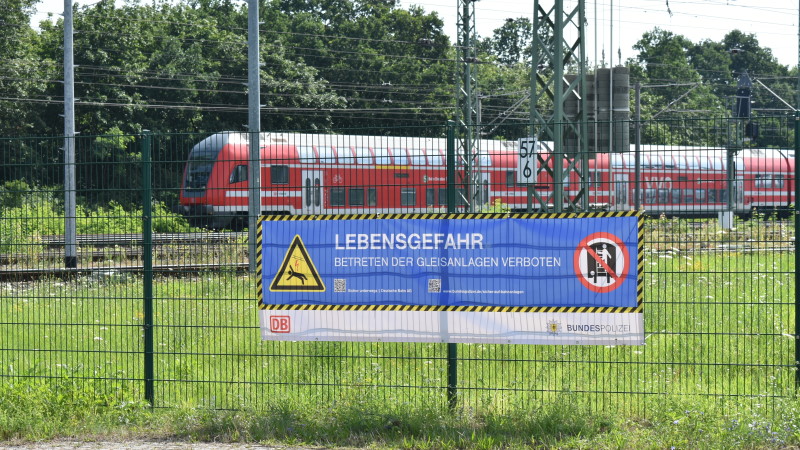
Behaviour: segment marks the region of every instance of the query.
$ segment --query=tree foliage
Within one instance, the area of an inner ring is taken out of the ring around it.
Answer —
[[[444,32],[442,18],[417,6],[401,8],[397,0],[261,0],[261,82],[262,128],[273,130],[339,130],[358,127],[370,133],[405,134],[404,126],[418,126],[421,134],[441,134],[441,125],[455,116],[458,66],[454,48]],[[78,130],[85,135],[113,132],[137,133],[142,130],[204,132],[245,129],[247,121],[247,4],[236,0],[102,0],[91,5],[75,5],[76,118]],[[628,61],[632,81],[644,84],[642,100],[644,118],[684,120],[729,116],[737,78],[746,72],[754,81],[754,115],[781,114],[794,99],[794,75],[751,35],[734,29],[719,41],[706,40],[695,43],[681,35],[657,28],[645,33],[634,47],[638,55]],[[0,57],[5,62],[0,77],[0,127],[4,135],[62,134],[63,21],[50,19],[34,30],[27,24],[37,0],[7,0],[0,14]],[[530,109],[530,55],[535,36],[529,17],[510,18],[489,36],[479,39],[479,93],[488,136],[513,136],[525,127]],[[546,98],[536,109],[551,109]],[[536,68],[546,78],[552,68]],[[541,29],[537,39],[550,41]]]

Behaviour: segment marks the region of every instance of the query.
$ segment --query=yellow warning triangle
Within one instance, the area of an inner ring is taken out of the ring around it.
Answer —
[[[293,240],[285,256],[283,261],[270,286],[270,291],[277,291],[300,292],[310,291],[315,292],[324,292],[326,289],[299,235],[296,235]]]

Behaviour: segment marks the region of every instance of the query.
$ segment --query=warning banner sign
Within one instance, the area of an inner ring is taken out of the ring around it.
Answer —
[[[262,329],[265,339],[390,340],[394,341],[634,344],[643,338],[641,217],[632,213],[533,215],[391,215],[386,218],[349,216],[272,217],[261,220],[259,254],[259,306],[262,311]]]

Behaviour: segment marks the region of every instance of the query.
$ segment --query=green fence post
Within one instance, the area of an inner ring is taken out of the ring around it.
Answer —
[[[447,150],[446,154],[447,174],[447,212],[452,214],[456,212],[455,149],[455,127],[456,125],[454,121],[447,121]],[[455,408],[457,404],[457,378],[458,374],[457,369],[458,360],[457,353],[457,347],[455,343],[447,343],[447,394],[448,404],[451,409]]]
[[[143,215],[142,221],[143,257],[143,299],[144,321],[144,366],[145,398],[150,404],[152,408],[154,404],[154,385],[153,380],[154,376],[153,357],[153,288],[152,237],[152,193],[151,158],[152,134],[148,131],[144,131],[141,142],[142,166]]]
[[[794,210],[795,242],[795,324],[795,387],[800,389],[800,304],[798,301],[798,289],[800,286],[800,279],[797,268],[800,267],[800,246],[798,246],[797,231],[800,230],[800,183],[800,165],[797,164],[796,157],[800,151],[800,111],[795,111],[795,124],[794,122],[795,144],[794,183]]]

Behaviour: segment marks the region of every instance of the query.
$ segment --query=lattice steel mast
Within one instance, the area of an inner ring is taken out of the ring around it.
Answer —
[[[475,0],[458,0],[458,13],[457,22],[459,30],[457,46],[458,58],[458,66],[460,70],[459,84],[457,90],[458,120],[457,146],[456,150],[461,168],[464,201],[469,211],[479,211],[484,202],[489,200],[481,198],[480,179],[479,116],[479,102],[477,80],[477,58],[475,20]]]
[[[534,0],[534,11],[533,30],[534,42],[532,49],[530,133],[542,141],[552,141],[552,147],[543,157],[540,171],[545,171],[551,175],[554,182],[553,191],[549,195],[534,189],[533,193],[543,211],[561,212],[565,205],[572,211],[588,211],[587,177],[588,155],[587,108],[585,62],[585,0],[577,0],[577,7],[564,11],[564,0],[555,0],[553,7],[547,11],[541,6],[539,0]],[[573,172],[577,173],[581,183],[576,196],[564,195],[565,180]],[[538,111],[540,100],[546,97],[552,100],[553,108],[551,116]],[[564,69],[568,66],[574,67],[578,75],[566,76]],[[573,43],[566,40],[570,30],[578,35]],[[539,70],[552,68],[552,77],[548,77]]]

